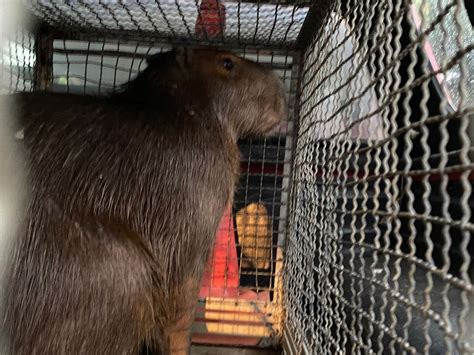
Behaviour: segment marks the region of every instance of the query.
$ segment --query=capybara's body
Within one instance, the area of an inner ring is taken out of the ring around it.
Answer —
[[[185,354],[189,352],[190,330],[201,277],[222,213],[231,200],[238,175],[239,155],[236,142],[239,137],[266,134],[287,114],[281,85],[269,71],[230,54],[212,51],[183,49],[152,57],[146,70],[119,93],[105,98],[46,93],[20,94],[12,96],[18,108],[17,136],[24,143],[29,163],[28,188],[32,197],[27,208],[27,217],[17,241],[9,281],[4,325],[13,354],[137,354],[143,344],[158,354]]]

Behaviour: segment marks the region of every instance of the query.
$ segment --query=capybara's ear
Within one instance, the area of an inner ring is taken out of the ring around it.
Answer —
[[[191,63],[193,58],[193,51],[192,49],[187,47],[179,46],[174,49],[175,54],[177,63],[180,67],[184,68],[188,67]]]

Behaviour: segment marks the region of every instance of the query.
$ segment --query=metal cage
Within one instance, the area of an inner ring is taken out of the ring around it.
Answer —
[[[291,111],[288,123],[278,134],[262,141],[240,141],[242,174],[231,211],[224,216],[216,240],[215,249],[202,283],[193,337],[195,343],[267,347],[281,347],[285,354],[393,354],[412,353],[449,354],[474,353],[473,233],[474,129],[474,13],[469,1],[457,0],[134,0],[30,0],[23,3],[34,20],[28,28],[21,28],[2,51],[1,93],[34,90],[48,90],[98,95],[111,91],[143,69],[145,56],[177,45],[223,47],[271,67],[285,83]]]

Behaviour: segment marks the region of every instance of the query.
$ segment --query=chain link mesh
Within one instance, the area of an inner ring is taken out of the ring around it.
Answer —
[[[287,353],[330,354],[469,353],[473,351],[473,267],[471,260],[474,248],[471,236],[474,229],[472,183],[474,179],[472,157],[473,147],[468,134],[474,115],[474,34],[462,1],[388,1],[366,0],[362,1],[334,1],[323,18],[319,19],[320,28],[303,54],[299,119],[293,168],[291,210],[286,255],[286,303]],[[315,7],[324,7],[321,0]]]

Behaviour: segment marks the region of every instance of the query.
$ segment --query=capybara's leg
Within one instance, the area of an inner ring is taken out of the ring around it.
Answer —
[[[12,354],[18,355],[49,354],[137,354],[140,346],[152,326],[153,302],[151,295],[153,279],[146,254],[129,232],[115,225],[99,223],[95,221],[85,222],[49,215],[43,211],[35,215],[40,227],[35,230],[35,242],[44,244],[40,246],[28,242],[28,236],[22,241],[15,255],[16,268],[11,276],[10,289],[7,298],[5,321],[7,340]]]
[[[199,292],[200,278],[188,278],[178,290],[176,300],[178,301],[176,307],[176,319],[170,326],[168,335],[169,341],[170,354],[177,355],[187,355],[190,353],[191,337],[191,327],[194,321]]]
[[[140,355],[187,355],[190,353],[191,335],[191,327],[194,320],[195,310],[197,304],[200,282],[200,277],[195,278],[189,277],[186,281],[181,283],[177,286],[168,286],[167,296],[163,297],[155,297],[156,303],[154,308],[155,314],[154,330],[151,333],[151,337],[142,349]]]

